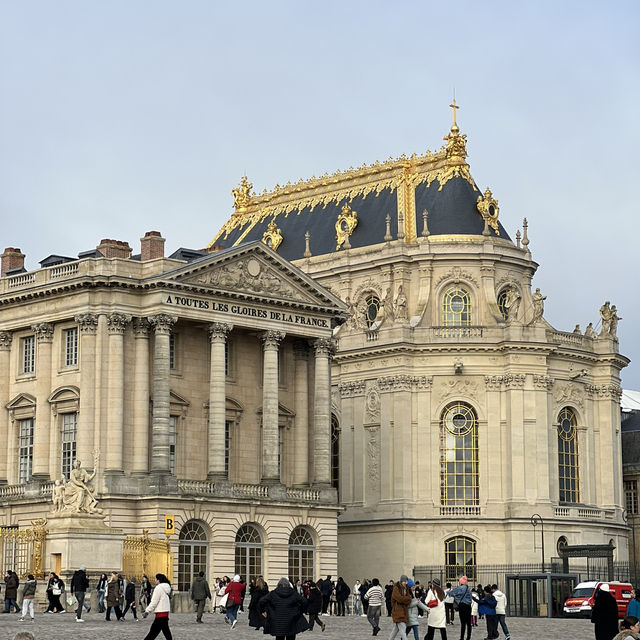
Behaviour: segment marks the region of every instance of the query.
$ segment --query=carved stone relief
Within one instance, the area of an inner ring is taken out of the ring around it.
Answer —
[[[438,402],[441,402],[452,396],[463,396],[478,400],[478,383],[469,379],[453,378],[443,379],[438,381],[435,394]]]
[[[582,388],[574,384],[568,383],[566,384],[558,384],[555,389],[553,395],[556,404],[563,404],[568,402],[573,403],[583,408],[584,403],[584,392]]]
[[[462,280],[466,280],[471,282],[477,286],[479,286],[477,280],[473,274],[467,271],[462,270],[462,267],[456,266],[450,270],[440,276],[436,283],[438,285],[446,280],[451,280],[457,284]]]

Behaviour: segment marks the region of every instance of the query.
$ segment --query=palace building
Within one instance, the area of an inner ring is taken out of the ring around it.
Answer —
[[[544,293],[531,285],[538,265],[532,258],[527,221],[513,234],[514,213],[501,214],[497,198],[474,182],[467,162],[466,141],[455,120],[455,102],[453,124],[441,149],[288,184],[256,195],[246,177],[234,191],[235,211],[213,239],[210,247],[239,247],[260,240],[345,302],[351,317],[335,331],[339,345],[332,364],[331,422],[337,486],[344,510],[338,521],[339,573],[348,579],[377,575],[382,579],[438,566],[450,579],[463,572],[473,577],[477,566],[540,563],[540,530],[531,525],[535,513],[543,520],[547,560],[558,556],[563,545],[612,545],[616,561],[628,558],[622,477],[620,426],[620,372],[629,362],[618,350],[616,308],[607,302],[600,310],[602,325],[567,331],[554,328],[544,318]]]
[[[174,582],[185,591],[200,569],[212,577],[239,572],[246,576],[263,575],[274,584],[282,574],[305,578],[337,571],[337,494],[331,483],[331,397],[330,368],[333,328],[346,318],[346,307],[338,298],[260,242],[213,252],[181,250],[165,258],[164,240],[158,232],[148,232],[141,241],[141,253],[134,256],[127,242],[107,240],[75,259],[52,255],[41,262],[41,269],[26,271],[21,250],[9,247],[3,254],[0,287],[0,424],[4,445],[0,451],[0,548],[4,567],[25,573],[33,556],[37,570],[67,573],[81,564],[78,555],[88,539],[97,541],[84,562],[91,573],[122,568],[122,555],[104,554],[108,539],[135,535],[164,540],[166,516],[176,531],[170,537]],[[30,539],[32,522],[47,531],[43,548],[20,543]],[[52,508],[52,495],[64,486],[69,487]],[[27,531],[23,537],[11,535],[13,529]],[[77,458],[83,469],[72,471]]]

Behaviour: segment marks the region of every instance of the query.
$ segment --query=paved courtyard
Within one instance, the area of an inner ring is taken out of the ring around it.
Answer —
[[[36,614],[36,622],[18,622],[19,615],[0,615],[0,640],[11,640],[18,631],[27,630],[34,634],[36,640],[95,640],[105,638],[116,640],[141,640],[147,634],[152,617],[137,623],[131,619],[121,624],[113,619],[109,624],[104,620],[104,616],[92,612],[85,615],[85,624],[76,623],[74,614]],[[204,624],[195,624],[195,614],[172,614],[170,627],[175,640],[219,639],[227,637],[237,640],[257,640],[264,637],[262,633],[248,627],[246,614],[241,614],[237,627],[232,631],[225,623],[221,614],[204,614]],[[546,638],[555,638],[563,640],[582,640],[594,638],[593,625],[586,619],[554,619],[510,618],[507,623],[513,640],[540,640]],[[343,618],[333,617],[321,617],[327,626],[324,634],[316,627],[313,632],[305,632],[303,639],[334,640],[354,639],[363,640],[371,636],[371,629],[364,617],[347,616]],[[390,618],[382,618],[379,640],[387,640],[391,627]],[[476,640],[482,640],[487,634],[482,620],[478,628],[474,628],[472,638]],[[459,640],[459,627],[457,623],[447,628],[449,640]],[[426,632],[426,624],[423,619],[420,631],[421,640]],[[435,640],[440,640],[440,635],[436,632]]]

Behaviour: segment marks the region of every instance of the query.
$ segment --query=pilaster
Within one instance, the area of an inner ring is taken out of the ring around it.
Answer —
[[[294,403],[296,416],[295,421],[294,446],[293,458],[294,468],[293,485],[304,485],[309,484],[309,398],[308,372],[309,360],[308,355],[309,351],[307,340],[297,340],[294,344],[294,374],[295,378]]]
[[[11,332],[5,331],[0,331],[0,432],[7,434],[7,445],[8,449],[6,457],[0,455],[0,485],[8,482],[10,470],[9,465],[11,458],[8,450],[12,450],[15,444],[15,439],[13,440],[9,437],[10,427],[9,414],[5,406],[9,403],[10,381],[10,357],[12,341],[12,336]]]
[[[280,474],[278,462],[279,450],[279,427],[278,423],[279,415],[278,386],[278,352],[279,346],[285,335],[282,331],[267,331],[261,335],[263,342],[263,396],[262,419],[262,483],[280,483]]]
[[[135,346],[133,416],[132,453],[132,473],[147,473],[149,469],[149,430],[150,368],[149,339],[151,328],[148,320],[142,317],[133,319],[133,327]]]
[[[54,327],[52,323],[42,322],[31,327],[35,334],[37,343],[36,380],[36,409],[34,429],[33,466],[33,479],[49,480],[51,426],[50,423],[51,413],[48,401],[51,387],[52,346]]]
[[[75,316],[75,321],[78,325],[80,336],[80,400],[78,416],[77,441],[77,456],[79,460],[87,463],[91,460],[94,447],[94,437],[95,383],[96,338],[98,323],[98,317],[91,313],[83,313]]]
[[[330,374],[330,359],[335,347],[333,341],[329,339],[320,339],[315,341],[315,383],[314,406],[314,472],[313,485],[329,486],[331,482],[331,469],[330,465],[331,455]]]

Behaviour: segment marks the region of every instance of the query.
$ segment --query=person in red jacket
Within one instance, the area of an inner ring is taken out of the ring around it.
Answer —
[[[246,584],[242,582],[240,576],[236,574],[231,582],[227,586],[225,592],[228,596],[226,606],[225,622],[231,625],[232,630],[237,624],[237,613],[242,601],[244,593],[246,589]]]

